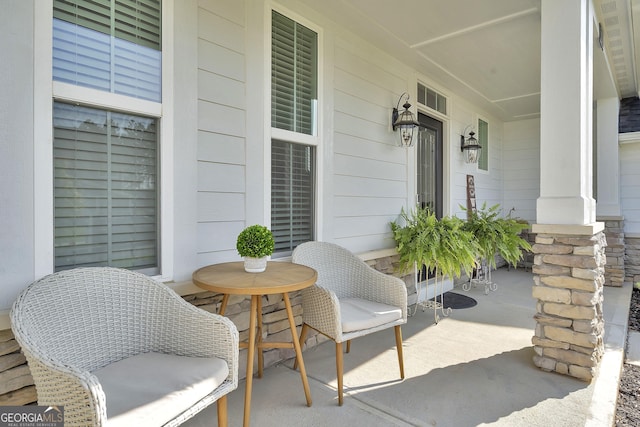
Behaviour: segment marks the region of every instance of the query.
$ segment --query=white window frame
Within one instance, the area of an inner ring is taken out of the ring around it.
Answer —
[[[479,137],[479,121],[481,120],[487,124],[487,139],[486,144],[489,145],[491,139],[490,134],[491,136],[491,121],[482,115],[476,114],[475,117],[475,130],[478,137],[478,141],[480,144]],[[478,172],[482,174],[490,174],[491,164],[490,155],[492,154],[488,151],[487,164],[487,170],[480,168],[480,161],[475,165]]]
[[[160,177],[160,209],[159,274],[155,278],[162,281],[170,281],[173,277],[174,223],[173,206],[173,89],[173,28],[174,0],[162,0],[162,103],[158,103],[54,81],[52,76],[53,0],[38,0],[38,7],[34,8],[34,164],[34,277],[39,278],[54,272],[54,229],[53,150],[53,100],[70,103],[79,103],[92,108],[116,110],[157,118],[159,123]]]
[[[273,139],[315,147],[316,172],[315,179],[315,192],[314,233],[316,240],[322,240],[322,214],[323,208],[322,204],[324,159],[322,142],[323,136],[323,100],[324,96],[323,75],[323,56],[324,49],[322,28],[302,16],[274,3],[266,2],[265,9],[265,61],[266,65],[265,88],[265,111],[264,120],[266,132],[265,145],[264,177],[265,189],[265,224],[271,225],[271,143]],[[314,31],[318,35],[317,82],[317,94],[315,135],[308,135],[287,130],[271,127],[271,68],[272,64],[271,57],[272,33],[272,10],[277,12]],[[290,257],[278,258],[285,259]]]
[[[452,131],[452,121],[450,116],[454,110],[454,100],[452,94],[429,80],[426,76],[418,76],[416,80],[409,82],[409,87],[415,88],[415,92],[412,95],[416,101],[417,111],[442,122],[443,128],[443,215],[450,215],[454,210],[451,204],[452,199],[451,188],[451,183],[455,181],[455,169],[452,164],[452,154],[451,149],[454,147],[459,150],[459,137],[456,133]],[[447,106],[447,113],[444,114],[418,101],[417,91],[419,84],[432,90],[446,98]],[[409,194],[413,194],[413,198],[410,202],[410,206],[414,206],[417,202],[417,175],[416,171],[417,163],[417,159],[413,158],[408,169],[408,181],[411,185]],[[411,155],[415,157],[415,150],[409,150]]]

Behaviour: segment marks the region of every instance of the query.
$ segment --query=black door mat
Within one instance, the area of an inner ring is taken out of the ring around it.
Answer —
[[[470,297],[456,293],[452,292],[447,292],[442,295],[442,302],[444,308],[459,309],[463,309],[470,308],[477,305],[477,301]],[[438,297],[436,301],[440,302],[440,297]]]

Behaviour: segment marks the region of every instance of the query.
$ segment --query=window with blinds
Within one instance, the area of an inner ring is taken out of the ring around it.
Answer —
[[[316,171],[315,146],[309,145],[309,136],[316,136],[318,63],[318,33],[275,11],[272,11],[272,45],[271,92],[272,128],[291,132],[287,137],[287,141],[279,140],[276,134],[272,140],[271,155],[271,230],[275,238],[275,256],[288,256],[297,245],[314,239],[315,223],[315,175]]]
[[[271,71],[272,93],[272,127],[309,135],[316,135],[317,85],[317,33],[285,16],[272,10],[272,67]]]
[[[53,109],[53,125],[55,225],[55,271],[82,266],[110,266],[140,270],[149,274],[158,273],[158,144],[157,119],[55,102]]]
[[[161,101],[161,0],[53,0],[53,80],[157,102]]]
[[[478,160],[478,168],[485,171],[488,171],[489,148],[488,129],[488,123],[480,119],[478,121],[478,142],[481,147],[480,156]]]
[[[274,236],[275,244],[275,253],[285,256],[289,255],[297,245],[314,239],[315,161],[315,147],[275,140],[272,142],[271,177],[271,230]]]

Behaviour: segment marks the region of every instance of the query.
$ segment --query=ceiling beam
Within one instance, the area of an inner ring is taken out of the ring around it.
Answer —
[[[539,13],[538,8],[531,8],[513,14],[507,15],[475,25],[450,33],[411,45],[409,46],[413,49],[419,48],[424,46],[444,40],[480,30],[489,27],[524,17],[534,13]]]

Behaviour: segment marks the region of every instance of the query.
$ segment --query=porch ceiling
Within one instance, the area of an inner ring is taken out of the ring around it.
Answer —
[[[407,0],[400,2],[361,0],[302,0],[309,6],[328,16],[337,23],[394,55],[437,83],[484,107],[490,112],[507,121],[538,117],[540,110],[540,0],[496,0],[482,2],[467,0]],[[637,96],[639,86],[637,72],[640,53],[640,0],[594,0],[596,13],[602,25],[608,66],[601,51],[593,53],[604,58],[594,58],[596,96]]]

